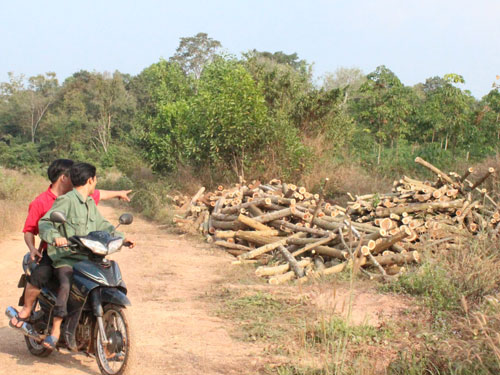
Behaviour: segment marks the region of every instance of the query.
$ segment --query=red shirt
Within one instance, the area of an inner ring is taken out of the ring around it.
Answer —
[[[42,193],[38,196],[30,203],[29,208],[28,215],[24,226],[23,233],[29,232],[35,235],[39,233],[38,225],[38,221],[50,210],[53,204],[57,197],[51,190],[51,186],[49,186],[48,190]],[[97,205],[100,199],[100,192],[96,189],[91,196],[94,200]]]

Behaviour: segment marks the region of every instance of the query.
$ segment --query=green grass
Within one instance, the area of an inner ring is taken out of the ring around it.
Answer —
[[[245,341],[254,341],[258,340],[275,341],[281,338],[298,327],[302,327],[301,313],[300,309],[303,305],[299,302],[288,301],[280,299],[268,293],[257,291],[250,294],[241,295],[238,291],[233,291],[225,289],[217,296],[225,301],[217,313],[219,316],[230,319],[238,323],[241,333],[239,338]]]
[[[433,263],[425,263],[411,272],[402,275],[394,282],[389,284],[385,284],[380,287],[380,290],[417,296],[429,307],[434,314],[438,314],[444,311],[452,311],[460,308],[460,301],[461,295],[460,291],[449,279],[448,272],[442,265]]]
[[[322,345],[329,345],[338,340],[346,339],[350,342],[360,344],[378,343],[385,339],[390,334],[390,330],[387,328],[377,328],[373,326],[364,324],[360,325],[352,325],[347,322],[345,318],[337,316],[332,316],[328,319],[321,319],[308,328],[305,333],[305,338],[307,343],[313,346]]]

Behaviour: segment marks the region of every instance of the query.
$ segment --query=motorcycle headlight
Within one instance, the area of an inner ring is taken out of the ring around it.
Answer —
[[[120,238],[109,242],[108,245],[108,254],[110,254],[116,252],[120,250],[122,245],[124,241],[124,239]]]
[[[87,239],[83,238],[81,238],[82,243],[93,252],[100,255],[106,255],[108,254],[108,250],[105,245],[104,245],[100,242]]]

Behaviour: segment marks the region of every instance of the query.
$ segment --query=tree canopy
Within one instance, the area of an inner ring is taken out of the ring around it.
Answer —
[[[133,155],[137,162],[152,168],[156,173],[163,174],[187,167],[220,175],[258,175],[272,172],[279,176],[303,175],[318,159],[348,160],[376,168],[396,168],[418,155],[451,160],[462,158],[481,158],[497,152],[500,139],[500,86],[495,82],[490,92],[479,101],[462,87],[465,78],[455,73],[430,77],[415,86],[405,86],[394,71],[383,65],[366,74],[356,67],[340,67],[317,82],[313,75],[313,64],[300,58],[297,53],[259,51],[254,49],[245,53],[239,58],[222,54],[222,44],[205,33],[199,33],[194,36],[181,38],[175,55],[152,64],[135,76],[116,71],[112,73],[78,71],[62,82],[51,72],[28,77],[11,73],[7,82],[0,83],[0,163],[17,167],[48,162],[57,157],[90,159],[104,166],[120,165],[124,169],[131,168],[124,155]]]

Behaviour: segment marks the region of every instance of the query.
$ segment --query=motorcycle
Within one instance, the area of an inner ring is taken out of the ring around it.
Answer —
[[[84,236],[73,236],[68,239],[70,249],[77,248],[79,252],[88,252],[88,259],[76,263],[73,268],[73,280],[67,306],[68,314],[63,321],[61,328],[61,334],[57,347],[64,347],[75,352],[83,352],[89,355],[94,355],[102,375],[124,375],[129,363],[131,347],[129,326],[125,311],[130,302],[126,295],[127,289],[116,261],[106,259],[107,255],[120,251],[121,247],[132,245],[119,237],[115,237],[107,232],[96,231]],[[42,339],[50,334],[58,284],[56,280],[52,280],[49,286],[41,290],[30,318],[33,334],[25,336],[27,348],[34,356],[45,357],[51,354],[52,350],[42,346]],[[30,259],[29,252],[23,258],[24,272],[17,287],[26,288],[27,277],[36,266]],[[63,213],[55,211],[50,215],[50,220],[55,223],[66,224],[66,218]],[[132,223],[134,217],[130,214],[122,214],[119,219],[119,225],[127,225]],[[24,305],[24,292],[19,304]],[[6,311],[7,315],[13,316],[14,311]]]

